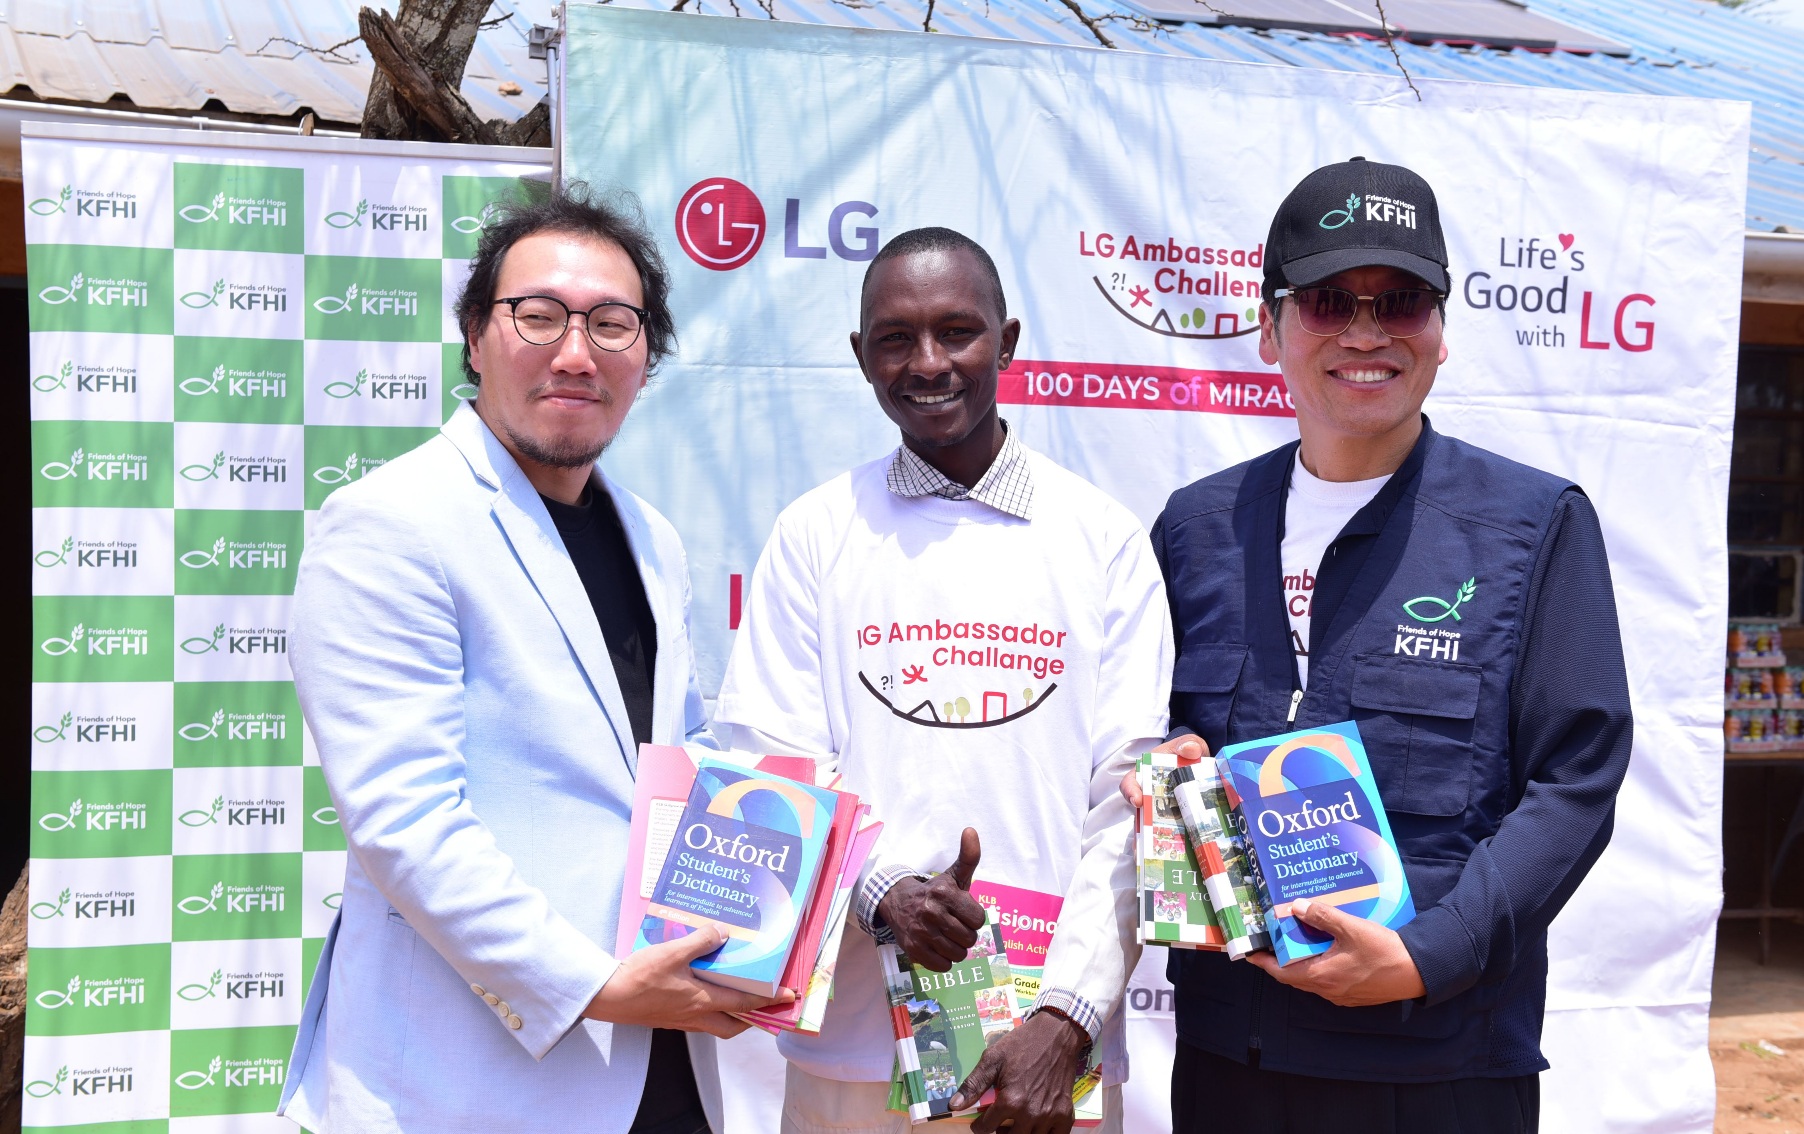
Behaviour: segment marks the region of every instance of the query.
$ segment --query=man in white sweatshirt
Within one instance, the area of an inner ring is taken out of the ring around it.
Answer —
[[[1091,485],[1023,445],[997,414],[996,387],[1020,337],[992,259],[972,240],[948,229],[928,227],[896,236],[869,265],[852,350],[881,407],[902,431],[899,448],[806,494],[784,510],[761,557],[717,706],[716,732],[741,747],[830,759],[887,825],[853,906],[861,932],[846,934],[833,999],[818,1038],[787,1034],[778,1041],[788,1061],[784,1134],[890,1134],[908,1129],[907,1116],[885,1110],[895,1044],[875,943],[894,939],[915,962],[942,972],[964,957],[984,916],[968,892],[971,876],[1063,898],[1037,1002],[1021,1028],[993,1045],[951,1102],[960,1110],[993,1086],[996,1100],[971,1127],[982,1134],[1009,1123],[1017,1134],[1062,1134],[1072,1125],[1071,1085],[1087,1048],[1101,1046],[1108,1130],[1119,1130],[1126,1063],[1119,1003],[1136,960],[1131,812],[1114,787],[1136,757],[1165,736],[1173,649],[1166,598],[1148,538],[1133,514]]]

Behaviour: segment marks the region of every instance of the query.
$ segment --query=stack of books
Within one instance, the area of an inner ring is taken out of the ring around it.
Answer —
[[[975,1114],[994,1099],[988,1092],[971,1106],[954,1113],[949,1102],[991,1042],[1018,1026],[1038,996],[1045,962],[1063,902],[1059,896],[974,879],[970,893],[985,908],[987,920],[966,959],[944,974],[914,966],[896,944],[879,945],[879,956],[886,983],[897,1047],[888,1108],[908,1115],[912,1124]],[[1072,1085],[1077,1128],[1092,1128],[1102,1124],[1101,1066],[1093,1048]]]
[[[1346,912],[1395,929],[1415,918],[1415,909],[1406,874],[1355,722],[1346,722],[1228,746],[1212,760],[1182,762],[1168,754],[1144,754],[1139,769],[1143,803],[1135,845],[1141,848],[1141,938],[1146,943],[1225,951],[1235,958],[1269,947],[1282,965],[1328,950],[1333,940],[1294,918],[1291,904],[1301,898],[1333,904]],[[1203,897],[1213,934],[1191,931],[1188,940],[1165,927],[1175,924],[1174,876],[1188,903],[1192,889]],[[1172,859],[1153,856],[1153,826],[1169,827],[1174,813],[1190,854],[1188,869],[1201,879],[1187,885]]]
[[[882,828],[855,794],[836,789],[837,779],[817,784],[815,760],[644,744],[640,751],[616,953],[620,956],[683,937],[703,926],[715,926],[725,939],[720,948],[692,962],[697,978],[770,997],[785,987],[797,993],[794,1002],[742,1015],[743,1019],[770,1032],[791,1031],[818,1034],[833,987],[833,974],[856,882]]]

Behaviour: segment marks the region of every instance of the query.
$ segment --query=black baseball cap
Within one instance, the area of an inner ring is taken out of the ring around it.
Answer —
[[[1434,191],[1422,177],[1407,168],[1357,158],[1318,168],[1297,184],[1278,208],[1267,239],[1262,293],[1269,304],[1278,288],[1310,286],[1348,269],[1383,265],[1407,271],[1444,295],[1450,291],[1447,253]]]

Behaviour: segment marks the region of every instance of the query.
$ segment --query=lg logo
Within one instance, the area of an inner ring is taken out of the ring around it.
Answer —
[[[728,178],[709,178],[695,184],[684,194],[677,207],[675,225],[679,243],[690,258],[703,267],[726,272],[746,264],[760,249],[768,226],[764,207],[754,192],[744,184]],[[875,218],[877,207],[867,202],[854,200],[838,203],[828,215],[825,246],[804,244],[802,232],[802,199],[786,199],[784,251],[785,258],[826,259],[829,247],[837,258],[849,261],[873,260],[881,243],[876,227],[847,227],[850,218]]]

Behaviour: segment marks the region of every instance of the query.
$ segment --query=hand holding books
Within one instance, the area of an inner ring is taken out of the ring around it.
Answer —
[[[775,997],[760,996],[699,980],[690,966],[693,961],[717,949],[724,941],[717,929],[707,927],[678,940],[651,946],[627,957],[583,1012],[587,1018],[619,1024],[634,1024],[687,1031],[704,1031],[724,1040],[733,1037],[749,1025],[729,1015],[792,1002],[796,993],[782,988]]]
[[[1071,1086],[1080,1069],[1079,1060],[1090,1036],[1072,1020],[1043,1010],[992,1044],[949,1102],[951,1113],[963,1112],[994,1088],[994,1099],[971,1124],[972,1134],[988,1134],[1006,1126],[1019,1130],[1064,1134],[1076,1119]]]
[[[1249,953],[1247,959],[1280,982],[1313,993],[1341,1007],[1361,1007],[1414,999],[1427,994],[1416,964],[1394,929],[1348,914],[1331,904],[1302,899],[1292,902],[1291,913],[1300,921],[1335,938],[1329,951],[1282,965],[1270,951]]]
[[[962,831],[959,855],[950,868],[926,882],[906,877],[892,886],[878,907],[878,914],[895,935],[898,946],[915,964],[935,972],[944,972],[965,959],[968,951],[977,941],[977,931],[986,923],[984,910],[969,892],[981,854],[978,832],[969,826]]]

